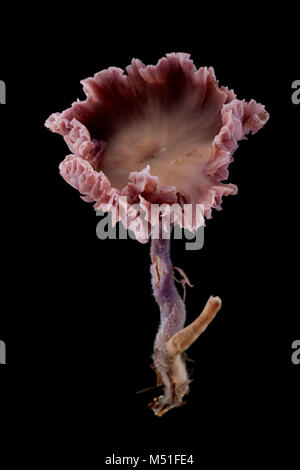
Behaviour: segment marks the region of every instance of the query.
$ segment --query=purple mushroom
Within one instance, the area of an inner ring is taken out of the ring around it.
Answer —
[[[162,416],[166,411],[184,404],[183,398],[189,391],[189,379],[183,354],[205,329],[221,307],[220,297],[210,297],[203,311],[193,323],[184,327],[186,316],[185,305],[174,284],[174,270],[170,258],[170,229],[175,223],[194,232],[204,223],[205,218],[211,218],[212,209],[221,210],[222,195],[237,194],[237,186],[221,182],[228,178],[228,166],[238,146],[237,142],[250,132],[255,133],[264,126],[269,116],[264,107],[252,100],[248,103],[237,99],[233,91],[225,87],[219,87],[212,68],[202,67],[197,70],[189,55],[184,53],[171,53],[158,61],[157,65],[145,66],[139,59],[133,59],[125,73],[122,69],[111,67],[98,73],[93,77],[82,81],[86,99],[72,104],[71,108],[59,113],[52,114],[46,122],[48,128],[63,136],[71,152],[60,165],[60,172],[63,178],[80,192],[85,201],[94,203],[94,208],[105,212],[114,211],[116,221],[121,221],[125,227],[133,231],[137,240],[145,244],[151,237],[151,270],[153,293],[160,308],[161,322],[154,344],[153,367],[157,376],[157,384],[163,388],[163,394],[149,404],[157,416]],[[184,283],[190,282],[180,269]],[[159,206],[159,210],[153,218],[153,208]]]

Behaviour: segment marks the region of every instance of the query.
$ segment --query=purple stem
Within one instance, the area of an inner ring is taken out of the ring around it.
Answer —
[[[149,405],[157,416],[161,416],[171,409],[185,404],[183,399],[189,391],[189,385],[190,381],[183,354],[190,346],[205,330],[221,307],[221,298],[210,296],[202,312],[191,324],[184,328],[186,316],[185,304],[175,287],[173,269],[170,257],[170,238],[163,239],[161,235],[159,239],[152,238],[151,249],[151,277],[154,296],[160,308],[161,321],[154,345],[154,369],[157,375],[158,385],[162,385],[164,394],[154,399]]]
[[[185,305],[175,286],[173,268],[170,257],[170,239],[158,238],[160,239],[152,239],[151,246],[151,274],[153,293],[160,310],[160,326],[155,340],[153,357],[154,363],[154,368],[158,378],[158,382],[164,386],[164,395],[155,399],[150,405],[154,410],[156,414],[160,416],[169,409],[182,404],[182,396],[188,392],[188,380],[183,358],[179,357],[176,360],[168,355],[165,347],[167,342],[174,334],[183,329],[186,318],[186,312]]]
[[[152,263],[151,270],[153,294],[160,308],[160,317],[161,323],[155,341],[155,347],[161,348],[175,333],[183,328],[186,320],[186,312],[185,305],[179,294],[174,282],[174,275],[172,263],[170,257],[170,239],[160,239],[152,239],[151,246],[151,257]]]

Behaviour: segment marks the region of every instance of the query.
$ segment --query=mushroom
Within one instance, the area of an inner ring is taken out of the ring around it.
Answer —
[[[250,132],[254,135],[270,118],[263,105],[253,101],[238,100],[234,92],[226,87],[219,87],[212,67],[196,68],[188,53],[171,53],[160,59],[156,65],[145,66],[140,60],[134,58],[125,73],[121,68],[111,67],[81,81],[87,99],[74,102],[68,110],[50,115],[45,125],[52,131],[62,135],[71,152],[60,165],[60,173],[65,180],[79,191],[86,202],[94,202],[94,208],[105,212],[114,211],[116,221],[122,221],[125,227],[133,231],[137,240],[145,244],[151,237],[151,273],[153,293],[160,309],[161,321],[154,345],[153,366],[157,376],[157,384],[163,388],[163,394],[148,404],[157,416],[161,416],[169,410],[184,404],[183,398],[188,393],[190,382],[186,367],[184,353],[206,328],[221,308],[221,298],[211,296],[198,318],[185,327],[186,313],[184,300],[179,294],[174,282],[175,278],[170,256],[170,243],[171,229],[175,223],[194,232],[211,217],[212,209],[220,210],[223,195],[233,195],[237,193],[237,186],[223,183],[228,178],[228,166],[240,140]],[[182,270],[175,268],[181,273],[183,286],[189,282]],[[158,206],[155,218],[153,209]]]

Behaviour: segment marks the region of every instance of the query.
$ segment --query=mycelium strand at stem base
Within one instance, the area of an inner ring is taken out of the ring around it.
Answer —
[[[170,239],[152,238],[151,247],[151,270],[153,293],[160,308],[161,323],[155,340],[153,357],[154,363],[153,367],[156,373],[158,385],[162,385],[164,394],[154,399],[149,405],[157,416],[161,416],[171,409],[185,404],[183,398],[189,391],[189,379],[183,354],[205,329],[215,316],[221,306],[221,301],[219,297],[210,297],[204,309],[197,319],[185,328],[186,312],[185,305],[174,284],[174,274],[170,256]]]

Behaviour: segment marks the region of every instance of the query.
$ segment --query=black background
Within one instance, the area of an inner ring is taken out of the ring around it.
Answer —
[[[296,16],[291,12],[262,16],[261,10],[237,11],[235,17],[225,8],[209,12],[191,7],[171,8],[163,15],[160,10],[142,11],[132,8],[107,12],[88,5],[67,14],[46,7],[18,12],[11,22],[11,31],[0,39],[4,45],[0,78],[7,84],[7,104],[0,108],[1,117],[3,274],[0,337],[7,345],[7,365],[1,367],[2,416],[7,415],[5,434],[8,442],[19,435],[23,455],[35,460],[37,448],[43,450],[46,462],[83,461],[86,468],[103,465],[104,457],[114,454],[146,457],[151,453],[193,453],[198,465],[208,468],[218,462],[234,465],[268,463],[275,457],[293,461],[299,424],[299,369],[291,361],[291,343],[299,338],[297,234],[298,140],[300,108],[291,103],[291,83],[299,77],[296,39]],[[182,267],[195,287],[187,292],[188,322],[195,318],[210,295],[219,295],[223,302],[222,310],[205,333],[191,348],[193,379],[187,405],[157,419],[146,406],[153,396],[152,392],[136,395],[136,391],[156,383],[150,367],[153,342],[158,327],[159,313],[150,290],[149,247],[130,239],[100,241],[95,235],[99,217],[59,175],[58,164],[69,152],[62,138],[44,129],[44,122],[51,113],[65,109],[77,98],[84,98],[79,81],[112,65],[124,68],[134,56],[152,65],[167,52],[189,52],[196,66],[213,65],[219,83],[234,89],[238,97],[265,103],[271,119],[258,134],[241,143],[230,169],[230,181],[239,186],[238,196],[225,198],[222,207],[206,224],[204,248],[199,251],[185,251],[184,241],[172,241],[173,264]]]

